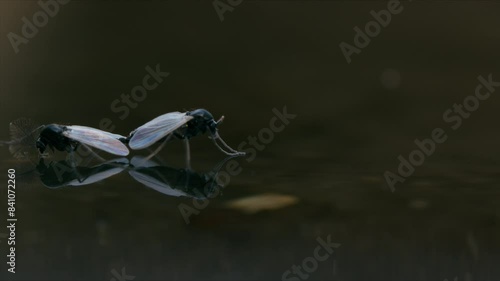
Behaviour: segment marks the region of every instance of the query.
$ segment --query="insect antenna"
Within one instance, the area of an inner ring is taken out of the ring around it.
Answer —
[[[220,136],[217,130],[217,128],[214,133],[212,131],[212,136],[210,137],[218,149],[225,154],[229,156],[241,156],[246,154],[243,152],[239,152],[231,148]],[[216,126],[218,126],[223,122],[225,117],[221,116],[217,122],[216,120]],[[229,152],[225,150],[216,142],[217,138],[222,144]]]
[[[232,156],[241,155],[241,156],[245,155],[245,152],[240,152],[233,149],[221,138],[218,132],[217,131],[214,135],[214,137],[212,138],[217,147],[223,152],[228,155]],[[225,151],[220,147],[216,141],[218,139],[226,149],[230,151],[230,153],[229,153]]]
[[[244,154],[245,153],[241,152],[228,152],[225,150],[217,143],[216,138],[217,137],[213,137],[211,138],[214,143],[219,150],[225,154],[229,156],[233,156],[244,155]],[[243,153],[242,155],[241,153],[242,153]],[[220,141],[220,138],[219,139]]]

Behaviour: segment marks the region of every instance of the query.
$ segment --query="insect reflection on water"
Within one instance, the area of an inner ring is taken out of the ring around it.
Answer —
[[[203,173],[199,173],[187,168],[177,168],[161,165],[151,160],[146,161],[141,157],[134,157],[130,162],[125,158],[118,158],[90,167],[74,167],[69,161],[63,160],[46,164],[44,158],[40,159],[37,170],[40,175],[40,179],[45,186],[52,189],[70,186],[81,186],[90,185],[107,179],[124,171],[128,171],[128,173],[134,180],[156,191],[169,196],[178,197],[187,197],[199,199],[211,198],[224,187],[217,182],[217,175],[225,163],[233,157],[228,157],[217,164],[209,172]]]

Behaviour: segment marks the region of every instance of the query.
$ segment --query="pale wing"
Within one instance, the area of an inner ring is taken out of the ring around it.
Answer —
[[[186,196],[184,192],[174,189],[171,187],[165,182],[163,182],[151,176],[136,170],[130,170],[129,173],[135,180],[141,183],[146,186],[166,195],[175,197]]]
[[[102,181],[125,170],[127,167],[129,162],[127,158],[117,158],[100,164],[92,167],[93,171],[94,169],[98,172],[91,172],[89,176],[85,178],[81,181],[77,179],[71,181],[66,185],[71,186],[81,186],[91,184]]]
[[[142,156],[134,156],[130,161],[130,165],[136,168],[143,167],[147,168],[150,167],[160,166],[161,165],[152,160]]]
[[[121,156],[127,156],[129,153],[128,147],[119,140],[121,138],[125,139],[125,137],[117,134],[114,134],[97,129],[89,127],[83,126],[66,126],[67,129],[63,132],[63,135],[71,139],[113,154]]]
[[[86,178],[82,181],[81,182],[77,179],[76,179],[72,181],[67,184],[69,186],[81,186],[91,184],[102,181],[108,178],[121,172],[126,168],[124,167],[114,167],[114,168],[96,173],[93,174]]]
[[[135,150],[145,148],[153,144],[182,126],[192,119],[194,117],[178,112],[172,112],[160,116],[152,120],[141,126],[132,132],[132,136],[129,142],[129,147]]]

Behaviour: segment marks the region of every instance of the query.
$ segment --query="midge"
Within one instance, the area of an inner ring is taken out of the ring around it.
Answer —
[[[150,121],[131,132],[127,140],[130,148],[136,150],[143,149],[148,147],[161,140],[165,142],[173,137],[184,140],[187,152],[187,157],[189,160],[189,139],[198,135],[204,134],[207,130],[212,140],[218,149],[227,155],[234,156],[245,155],[245,152],[239,152],[233,149],[226,144],[219,135],[217,127],[220,125],[224,118],[224,115],[216,122],[211,113],[204,109],[196,109],[196,110],[185,112],[171,112],[160,116]],[[221,143],[223,147],[218,144],[217,140]]]
[[[129,150],[122,141],[125,141],[126,137],[120,135],[114,134],[90,127],[74,125],[70,126],[55,124],[48,125],[43,125],[40,127],[42,130],[36,142],[36,147],[42,155],[48,147],[53,151],[55,149],[61,151],[66,151],[71,153],[77,149],[80,144],[87,145],[107,152],[115,155],[126,156],[129,154]]]

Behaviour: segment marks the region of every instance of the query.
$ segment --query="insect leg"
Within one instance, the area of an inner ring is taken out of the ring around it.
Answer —
[[[84,177],[78,172],[78,166],[76,164],[76,160],[74,154],[75,153],[73,149],[72,149],[69,151],[70,155],[69,160],[69,164],[70,164],[72,168],[74,173],[76,174],[78,181],[82,182],[81,181],[80,179]]]
[[[154,154],[154,159],[158,162],[163,166],[167,166],[166,162],[162,157],[161,159],[160,155],[156,154],[155,156]],[[153,153],[153,150],[149,147],[146,149],[151,153]]]
[[[76,160],[74,154],[74,149],[70,149],[69,152],[69,157],[68,161],[71,166],[71,167],[75,168],[76,166]]]
[[[144,157],[143,161],[139,166],[143,163],[147,161],[157,154],[163,147],[168,141],[172,136],[174,134],[169,134],[162,143],[155,151],[145,158]]]
[[[92,149],[92,148],[85,144],[81,143],[79,144],[83,146],[92,154],[92,156],[97,158],[100,161],[105,162],[106,160],[100,156],[95,152]]]
[[[185,137],[184,142],[186,153],[186,168],[190,170],[191,170],[190,159],[190,148],[189,139]]]

